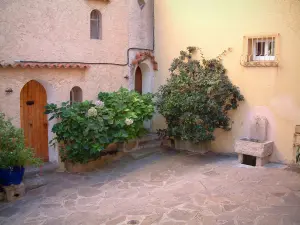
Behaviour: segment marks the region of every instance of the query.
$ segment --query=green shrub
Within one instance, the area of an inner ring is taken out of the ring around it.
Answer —
[[[181,51],[179,57],[173,60],[170,70],[171,75],[166,84],[160,87],[157,94],[157,110],[165,117],[168,127],[165,133],[170,137],[178,138],[196,143],[203,141],[215,140],[213,133],[216,128],[221,128],[225,130],[230,130],[230,119],[228,115],[229,111],[238,107],[238,102],[244,100],[238,88],[232,84],[226,74],[226,71],[221,62],[220,58],[207,60],[203,58],[201,61],[193,59],[193,55],[198,48],[188,46],[187,51]]]
[[[46,107],[46,114],[52,114],[49,120],[56,118],[59,121],[53,126],[52,131],[57,136],[49,143],[53,143],[57,142],[63,144],[60,147],[60,153],[63,161],[86,163],[90,160],[98,158],[101,150],[105,149],[110,142],[109,135],[109,124],[113,124],[113,112],[103,107],[96,107],[96,105],[89,101],[83,101],[85,102],[71,104],[67,102],[62,103],[61,108],[54,104],[48,104]]]
[[[104,102],[106,108],[107,108],[114,112],[113,118],[114,122],[111,127],[111,134],[113,138],[113,142],[122,142],[130,140],[141,136],[147,132],[144,127],[143,122],[152,118],[154,111],[153,94],[149,94],[151,93],[141,95],[134,91],[130,91],[124,88],[120,88],[119,91],[110,93],[100,92],[98,95],[98,99]],[[129,127],[125,122],[129,123],[134,122]]]
[[[69,161],[75,163],[86,163],[92,160],[99,158],[100,152],[106,148],[110,143],[124,142],[137,137],[145,133],[143,126],[143,121],[151,118],[154,111],[154,107],[152,101],[152,94],[141,95],[133,91],[128,91],[127,89],[121,88],[119,91],[111,93],[99,93],[99,100],[94,103],[90,101],[86,101],[81,103],[75,103],[71,104],[67,102],[62,103],[61,108],[54,104],[47,104],[45,114],[51,114],[50,120],[55,118],[59,121],[53,126],[52,131],[57,136],[50,142],[54,143],[57,142],[62,144],[60,153],[63,161]]]
[[[13,126],[10,120],[5,119],[5,115],[2,113],[0,113],[0,168],[8,168],[16,166],[35,165],[37,166],[42,164],[42,161],[34,156],[33,149],[29,148],[25,146],[25,138],[22,129],[17,128]]]

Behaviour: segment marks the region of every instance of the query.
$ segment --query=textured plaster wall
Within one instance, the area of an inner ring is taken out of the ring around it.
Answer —
[[[128,25],[129,35],[129,47],[134,48],[153,49],[154,19],[154,0],[145,0],[145,5],[142,11],[137,3],[137,0],[129,0],[129,21]],[[129,88],[134,90],[134,78],[136,66],[131,66],[129,69]],[[143,50],[135,50],[130,52],[130,63],[134,59],[137,52],[141,52]],[[151,75],[155,74],[154,73],[153,68],[149,59],[144,62],[149,66]],[[142,73],[147,72],[142,69]]]
[[[153,38],[153,0],[147,0],[145,8],[141,11],[136,0],[114,0],[109,3],[92,0],[14,0],[0,0],[0,63],[12,63],[16,60],[50,61],[59,62],[96,62],[127,63],[127,51],[128,47],[145,48],[152,48]],[[4,69],[0,67],[0,110],[13,118],[13,122],[16,126],[20,126],[20,91],[27,82],[33,79],[39,82],[45,87],[48,98],[48,103],[58,103],[69,100],[69,93],[72,87],[77,86],[82,88],[84,100],[95,100],[99,91],[114,91],[121,87],[132,87],[135,67],[102,65],[92,65],[89,69],[84,70],[76,69],[24,69],[20,68],[14,69],[10,68]],[[102,40],[90,40],[90,12],[94,9],[98,9],[102,14]],[[57,151],[49,146],[50,161],[57,161]],[[13,93],[7,95],[4,90],[9,87],[13,88]],[[53,123],[49,123],[49,141],[53,136],[51,129]],[[135,52],[130,54],[131,60],[135,56]],[[129,81],[123,78],[129,74]],[[149,64],[149,59],[144,63]]]
[[[126,81],[122,75],[127,68],[106,66],[94,66],[88,70],[66,69],[0,69],[0,111],[12,118],[15,125],[19,127],[20,125],[20,92],[23,86],[30,80],[35,80],[41,83],[45,88],[47,93],[48,103],[54,103],[59,104],[63,101],[68,101],[72,87],[77,86],[81,87],[83,94],[83,100],[96,100],[97,94],[101,91],[109,91],[116,90],[121,86],[127,86]],[[50,161],[57,161],[57,152],[54,148],[49,146],[49,155]],[[51,129],[53,124],[52,121],[49,125],[49,133],[48,131],[49,140],[51,140],[53,136]],[[5,89],[9,87],[13,88],[13,93],[9,94],[5,94]]]
[[[220,152],[233,152],[234,141],[249,134],[249,122],[251,117],[257,114],[266,116],[270,123],[268,133],[269,139],[275,141],[275,149],[271,160],[289,163],[295,160],[295,150],[293,146],[293,137],[296,124],[300,124],[300,93],[299,89],[300,79],[300,66],[299,62],[300,54],[300,0],[232,0],[228,1],[218,0],[189,0],[188,5],[185,1],[175,0],[164,0],[155,2],[155,31],[156,55],[160,68],[155,77],[155,89],[165,82],[169,74],[168,70],[173,58],[177,57],[180,51],[188,46],[196,46],[201,47],[206,57],[211,58],[216,56],[229,47],[234,50],[223,59],[224,66],[228,69],[228,74],[233,83],[239,86],[246,100],[237,111],[232,112],[233,123],[231,132],[216,130],[216,140],[213,144],[213,150]],[[272,34],[280,32],[280,66],[276,68],[248,68],[240,65],[240,58],[243,53],[243,36],[249,35]],[[158,116],[154,122],[154,128],[162,127],[164,119]]]
[[[153,12],[154,8],[154,0],[145,0],[145,5],[143,9],[141,10],[137,2],[139,1],[135,0],[130,0],[129,3],[129,28],[128,26],[129,34],[129,46],[132,47],[148,48],[151,49],[153,48],[153,29],[154,21],[153,16],[154,16]]]
[[[126,58],[126,51],[128,47],[128,20],[129,16],[127,0],[115,0],[108,3],[92,0],[25,0],[0,0],[0,50],[1,48],[0,60],[11,61],[19,59],[26,60],[55,61],[72,61],[95,62],[109,62],[124,63]],[[94,9],[98,9],[102,14],[102,40],[90,40],[90,12]]]

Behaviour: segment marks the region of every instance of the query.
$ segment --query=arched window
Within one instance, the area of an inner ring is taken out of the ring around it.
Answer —
[[[70,102],[71,104],[75,102],[82,102],[82,89],[80,87],[76,86],[72,88],[70,92]]]
[[[94,9],[91,13],[90,18],[90,38],[93,39],[102,39],[102,16],[100,12],[101,11],[95,10]]]

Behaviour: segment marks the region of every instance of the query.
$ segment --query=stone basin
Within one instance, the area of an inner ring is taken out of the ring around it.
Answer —
[[[237,140],[235,143],[235,147],[234,148],[236,153],[238,153],[240,163],[244,163],[245,161],[245,156],[251,156],[256,157],[256,166],[262,166],[268,163],[269,161],[269,156],[272,155],[274,142],[272,141],[258,142],[248,139],[244,138],[244,139]]]

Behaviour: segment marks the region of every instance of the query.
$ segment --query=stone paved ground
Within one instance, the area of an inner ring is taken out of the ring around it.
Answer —
[[[100,225],[133,224],[192,225],[196,224],[211,225],[248,225],[252,224],[261,225],[300,225],[300,173],[296,171],[290,171],[284,168],[245,168],[237,164],[237,159],[232,157],[216,156],[190,156],[185,154],[168,151],[156,154],[146,158],[135,161],[128,157],[100,171],[82,175],[73,175],[65,173],[54,174],[52,177],[53,181],[45,187],[30,191],[23,199],[11,204],[0,204],[0,224],[15,225]]]

